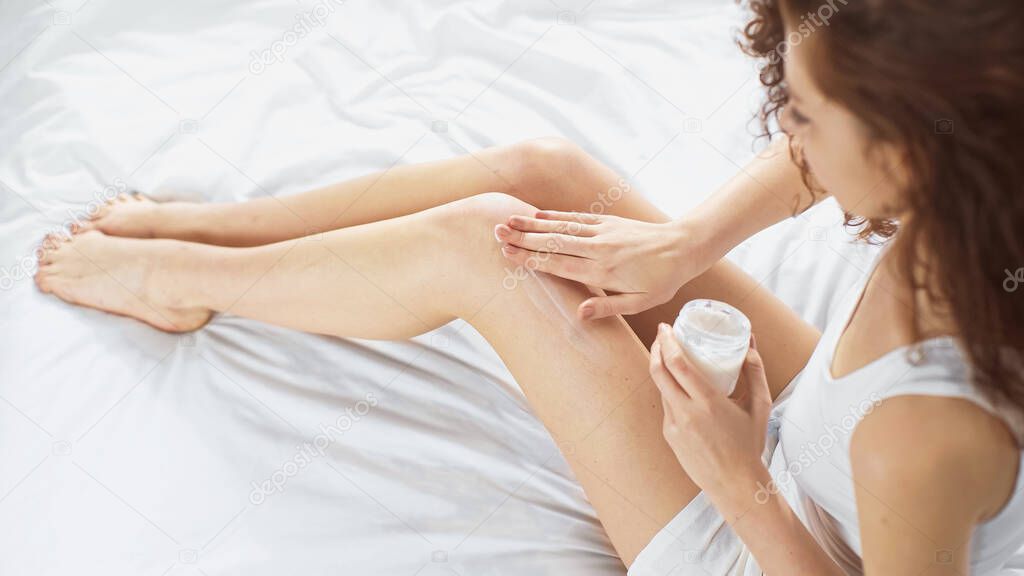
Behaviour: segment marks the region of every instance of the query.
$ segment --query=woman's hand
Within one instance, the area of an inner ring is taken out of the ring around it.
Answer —
[[[747,481],[763,467],[761,458],[765,445],[771,399],[762,361],[753,338],[733,398],[728,397],[705,379],[688,359],[668,325],[660,324],[657,338],[651,349],[650,373],[661,394],[664,413],[663,434],[686,473],[714,500],[721,492],[724,487],[727,493],[730,481],[736,486],[749,487],[751,483]]]
[[[707,270],[716,258],[707,254],[696,232],[699,228],[682,221],[656,224],[607,215],[565,212],[539,211],[534,218],[514,216],[494,229],[497,239],[504,244],[503,251],[506,258],[521,266],[579,282],[618,294],[590,298],[579,305],[578,314],[583,319],[595,319],[621,314],[635,314],[668,301],[683,284]]]

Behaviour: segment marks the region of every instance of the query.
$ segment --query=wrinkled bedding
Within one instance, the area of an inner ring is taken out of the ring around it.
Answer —
[[[560,135],[580,143],[670,213],[682,214],[729,178],[754,152],[750,119],[759,97],[754,66],[743,58],[732,39],[742,18],[737,6],[716,0],[610,2],[532,1],[225,1],[136,2],[105,0],[33,2],[17,0],[0,4],[0,365],[0,575],[27,575],[496,574],[623,574],[623,569],[567,465],[494,352],[471,327],[459,321],[406,342],[369,342],[308,335],[226,315],[194,335],[168,335],[133,321],[67,305],[34,290],[32,251],[42,237],[120,191],[137,188],[156,198],[225,202],[284,195],[399,164],[438,159],[537,136]],[[833,301],[856,279],[871,250],[848,243],[836,206],[828,203],[745,242],[730,256],[814,323],[823,325]]]

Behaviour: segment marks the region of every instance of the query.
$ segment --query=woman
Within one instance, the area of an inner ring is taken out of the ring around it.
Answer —
[[[135,317],[164,330],[193,330],[224,310],[289,327],[339,336],[404,339],[462,317],[496,348],[568,459],[622,559],[637,574],[995,574],[1004,573],[1024,539],[1020,418],[1024,395],[1019,355],[1024,345],[1023,302],[1003,289],[1004,271],[1024,264],[1021,142],[1024,94],[1024,6],[1013,0],[987,2],[895,0],[820,5],[806,0],[751,0],[753,19],[744,32],[747,51],[767,61],[761,77],[769,92],[762,120],[768,125],[777,115],[787,135],[696,211],[674,222],[621,184],[613,173],[567,142],[540,141],[482,152],[473,157],[405,167],[281,200],[270,198],[234,205],[155,204],[139,197],[123,197],[66,238],[48,237],[36,281],[40,288],[68,301]],[[887,247],[823,335],[720,257],[744,238],[825,196],[835,196],[865,238],[887,239]],[[727,301],[745,310],[756,333],[734,398],[718,394],[687,361],[664,322],[695,296]],[[785,392],[788,396],[776,442],[767,440],[769,408]]]

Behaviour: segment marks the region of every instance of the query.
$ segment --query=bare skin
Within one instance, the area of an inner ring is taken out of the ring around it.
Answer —
[[[152,279],[154,273],[185,255],[172,244],[156,241],[146,244],[145,259],[141,259],[136,246],[143,240],[125,239],[121,242],[104,242],[108,237],[99,232],[90,230],[77,235],[72,239],[48,239],[37,277],[37,283],[44,292],[51,293],[68,302],[97,308],[116,314],[136,318],[164,331],[177,332],[196,330],[212,318],[212,311],[194,307],[186,307],[173,299],[173,295]]]
[[[701,295],[729,301],[743,308],[762,337],[771,388],[777,393],[802,366],[817,340],[818,333],[734,266],[719,262],[684,287],[672,302],[631,318],[631,325],[618,316],[582,323],[572,313],[592,292],[579,284],[544,275],[526,274],[510,288],[507,278],[510,266],[492,232],[512,215],[533,215],[534,206],[507,194],[480,194],[500,183],[519,195],[548,195],[545,208],[586,210],[594,195],[619,182],[613,172],[590,159],[577,157],[543,162],[546,169],[526,174],[512,167],[524,157],[499,148],[486,156],[510,176],[499,179],[470,157],[378,175],[374,196],[359,197],[367,181],[299,195],[285,211],[274,198],[213,208],[237,212],[227,217],[247,225],[229,229],[227,220],[201,231],[202,238],[238,248],[162,239],[119,238],[89,229],[49,249],[36,280],[40,287],[69,301],[139,318],[166,330],[188,330],[201,326],[210,312],[228,312],[298,329],[341,336],[389,339],[406,338],[463,317],[497,349],[541,419],[565,453],[620,556],[628,566],[653,536],[700,491],[682,470],[662,436],[660,397],[648,377],[649,355],[637,333],[653,335],[658,321],[671,317],[683,302]],[[609,212],[656,222],[669,220],[636,194],[611,205]],[[345,227],[303,238],[308,227],[292,214],[328,214],[316,225]],[[120,210],[159,208],[126,202],[97,219],[96,228],[111,225]],[[157,236],[163,232],[135,230],[138,235]],[[342,214],[327,209],[343,204]],[[770,338],[783,332],[797,337]],[[425,201],[440,204],[422,210]],[[495,160],[504,153],[506,165]]]
[[[175,238],[186,239],[187,232],[181,228],[202,212],[201,205],[187,202],[173,202],[159,203],[142,194],[137,193],[123,194],[101,206],[88,220],[73,225],[73,232],[83,232],[89,230],[98,230],[109,235],[139,238]]]

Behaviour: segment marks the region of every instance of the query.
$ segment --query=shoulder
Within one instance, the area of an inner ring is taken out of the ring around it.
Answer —
[[[1000,419],[975,403],[961,398],[915,395],[888,397],[865,416],[853,433],[850,456],[855,480],[865,491],[886,496],[911,505],[932,506],[942,503],[950,515],[962,515],[981,521],[997,513],[1013,493],[1020,453],[1008,429]],[[954,498],[959,504],[953,508],[945,504]]]

